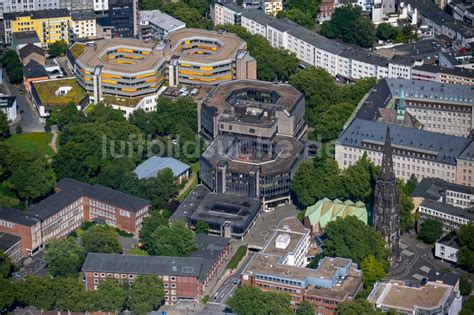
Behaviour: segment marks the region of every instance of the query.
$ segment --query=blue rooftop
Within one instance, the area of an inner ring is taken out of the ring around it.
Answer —
[[[138,178],[139,179],[154,177],[156,177],[158,172],[166,168],[170,168],[172,171],[174,176],[179,176],[187,171],[190,167],[186,164],[178,160],[171,157],[161,157],[153,156],[148,159],[136,167],[134,171]]]

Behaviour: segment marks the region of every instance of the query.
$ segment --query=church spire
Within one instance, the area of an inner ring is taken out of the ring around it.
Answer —
[[[383,156],[381,168],[381,174],[380,178],[387,181],[392,180],[396,177],[395,176],[393,168],[393,163],[392,152],[391,141],[390,128],[387,126],[384,146],[383,151]]]

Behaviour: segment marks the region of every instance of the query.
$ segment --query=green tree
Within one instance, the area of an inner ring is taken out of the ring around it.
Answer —
[[[89,305],[86,292],[84,286],[80,280],[76,277],[57,277],[53,279],[54,308],[58,310],[63,311],[83,312],[87,309]]]
[[[474,272],[474,222],[470,221],[468,224],[461,226],[458,234],[460,246],[460,249],[458,253],[458,264],[463,268],[470,272]]]
[[[382,40],[390,40],[394,39],[397,35],[398,34],[398,30],[389,23],[380,23],[377,28],[376,35],[376,37]]]
[[[10,84],[18,84],[23,82],[23,65],[20,60],[15,50],[10,49],[5,51],[2,58],[2,64],[5,68],[9,78]]]
[[[421,225],[420,230],[418,236],[418,238],[422,240],[426,243],[429,244],[433,244],[438,240],[440,239],[443,233],[442,224],[440,221],[432,219],[426,219]]]
[[[0,140],[3,140],[9,137],[10,135],[10,127],[8,123],[7,116],[3,111],[0,111]]]
[[[104,225],[94,225],[86,231],[84,233],[82,236],[82,240],[84,248],[87,253],[91,252],[100,253],[122,253],[122,247],[118,240],[118,233],[112,228],[108,226]]]
[[[55,175],[45,158],[38,153],[33,151],[15,150],[11,150],[8,158],[9,168],[11,175],[8,180],[13,186],[18,196],[28,204],[30,202],[43,197],[51,191],[55,183],[56,179]]]
[[[321,26],[321,34],[329,38],[337,38],[341,39],[345,42],[358,45],[365,48],[369,48],[372,47],[375,37],[375,29],[372,22],[361,14],[362,12],[360,7],[347,5],[349,6],[338,7],[332,15],[330,21],[325,21]]]
[[[241,38],[246,41],[249,52],[256,60],[258,65],[257,72],[257,77],[259,80],[272,81],[276,80],[285,81],[289,79],[292,74],[296,73],[299,62],[295,54],[291,53],[286,50],[272,47],[270,43],[263,37],[259,35],[253,35],[244,28],[240,26],[228,25],[219,25],[215,27],[218,30],[225,30],[229,32],[234,33]]]
[[[71,103],[66,106],[55,109],[53,113],[54,113],[55,119],[59,130],[63,130],[67,125],[72,124],[77,124],[85,121],[85,117],[82,111],[79,111],[74,103]]]
[[[8,280],[0,277],[0,309],[2,312],[7,311],[12,307],[15,301],[17,293],[16,291],[16,287],[14,283],[14,282]]]
[[[81,268],[85,258],[85,252],[81,245],[79,245],[75,239],[70,237],[65,239],[53,239],[48,244],[47,251],[45,257],[46,261],[48,264],[48,270],[51,275],[56,276],[77,276],[77,275]]]
[[[463,307],[459,314],[460,315],[472,315],[474,312],[474,296],[471,296],[465,300],[463,304]]]
[[[366,288],[371,288],[375,282],[384,278],[386,274],[384,269],[385,265],[383,261],[377,260],[374,256],[370,255],[362,260],[361,267],[363,278],[364,284]]]
[[[399,192],[400,214],[400,227],[402,232],[407,231],[414,226],[415,222],[413,213],[414,207],[413,199],[410,195],[414,188],[411,186],[415,185],[416,188],[416,177],[412,176],[409,181],[408,180],[406,184],[402,181],[397,179],[397,185]]]
[[[198,234],[208,234],[209,226],[206,222],[200,220],[198,221],[197,222],[195,228],[195,233]]]
[[[19,303],[25,305],[33,305],[40,309],[49,310],[53,309],[55,302],[55,293],[53,281],[48,274],[43,276],[30,276],[26,277],[25,281],[18,282],[16,288],[17,292],[17,298]]]
[[[340,315],[358,315],[365,314],[363,315],[375,314],[375,312],[372,307],[368,301],[363,299],[358,299],[360,300],[342,302],[338,304],[337,310],[337,314]]]
[[[315,27],[314,19],[308,11],[303,11],[298,8],[291,8],[284,11],[278,12],[284,14],[280,14],[276,17],[281,18],[286,18],[302,26],[311,30]]]
[[[123,309],[126,302],[127,296],[127,292],[123,286],[117,283],[110,278],[105,279],[107,280],[101,282],[98,286],[97,290],[94,294],[94,304],[93,309],[108,312],[119,312]]]
[[[54,58],[65,54],[68,48],[67,43],[64,41],[57,41],[49,45],[48,50],[48,52],[49,56]]]
[[[154,239],[152,237],[153,232],[160,226],[167,226],[168,222],[159,211],[153,209],[148,217],[144,218],[142,227],[140,231],[140,240],[145,248],[152,248]]]
[[[149,312],[158,308],[162,303],[164,299],[165,295],[163,287],[163,283],[159,277],[155,275],[142,275],[137,278],[133,283],[131,287],[128,302],[131,312],[137,314],[145,314]]]
[[[471,294],[472,292],[472,285],[469,279],[463,276],[461,276],[459,286],[460,293],[464,296],[467,296]]]
[[[176,180],[171,169],[167,168],[158,172],[157,177],[146,179],[145,191],[145,195],[150,201],[153,208],[158,209],[163,208],[166,203],[174,196],[178,193],[178,188],[176,184]]]
[[[180,221],[176,221],[169,226],[161,225],[151,234],[151,246],[146,248],[150,255],[167,256],[189,256],[192,252],[196,250],[196,243],[193,231],[187,228],[184,222]]]
[[[351,258],[356,264],[361,264],[366,257],[371,255],[378,261],[383,262],[385,271],[388,267],[388,253],[384,246],[383,240],[381,239],[380,234],[354,216],[349,216],[343,219],[339,217],[334,221],[328,223],[325,229],[325,234],[326,238],[324,252],[326,256]]]
[[[313,315],[315,314],[315,310],[314,305],[307,301],[302,301],[298,306],[296,310],[296,315]]]
[[[281,315],[288,314],[293,314],[289,307],[290,302],[290,298],[288,295],[281,293],[265,292],[253,287],[244,285],[239,287],[228,301],[227,303],[233,313],[245,315],[250,314],[258,315],[277,314]]]
[[[15,266],[12,261],[10,257],[7,255],[1,250],[0,251],[0,279],[2,278],[6,278],[10,277],[11,273],[15,271]]]

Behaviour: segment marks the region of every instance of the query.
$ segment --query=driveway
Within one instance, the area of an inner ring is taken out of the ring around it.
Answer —
[[[44,132],[44,123],[37,111],[33,106],[31,102],[28,100],[26,95],[19,93],[20,89],[18,86],[10,84],[7,77],[6,72],[2,69],[4,77],[4,84],[6,88],[10,95],[16,96],[17,105],[18,109],[18,114],[20,117],[20,121],[12,126],[14,132],[18,123],[21,125],[23,132],[27,133],[30,132]],[[21,88],[24,91],[23,85]]]

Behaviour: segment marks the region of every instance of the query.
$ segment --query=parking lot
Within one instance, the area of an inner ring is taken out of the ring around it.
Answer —
[[[300,211],[293,205],[286,205],[284,206],[276,207],[273,211],[266,213],[262,211],[260,217],[256,221],[254,225],[250,230],[248,234],[244,238],[243,243],[247,244],[250,249],[262,249],[263,247],[270,239],[275,230],[283,219],[290,217],[295,217]]]
[[[181,97],[185,97],[189,96],[193,98],[194,100],[198,100],[200,99],[209,93],[212,89],[212,87],[202,86],[180,85],[182,86],[176,87],[166,87],[165,91],[161,94],[167,97],[173,97],[171,98]]]

